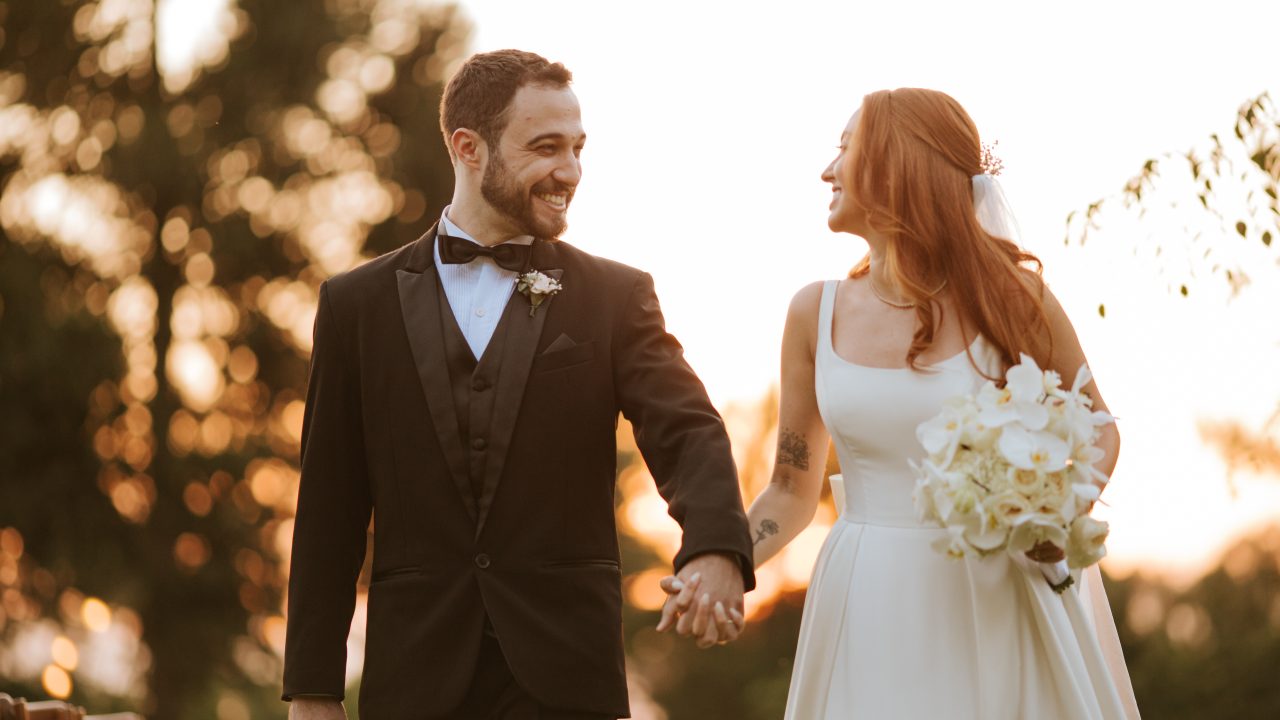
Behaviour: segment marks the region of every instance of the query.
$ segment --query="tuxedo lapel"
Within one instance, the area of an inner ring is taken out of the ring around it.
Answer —
[[[443,313],[451,311],[440,302],[438,271],[435,265],[433,245],[437,233],[434,227],[419,239],[404,268],[396,271],[403,320],[414,362],[435,430],[454,482],[472,519],[476,521],[478,514],[475,499],[468,477],[466,454],[462,444],[452,395],[442,327]]]
[[[494,390],[495,394],[488,446],[489,454],[486,464],[478,513],[477,538],[482,530],[504,469],[511,440],[520,411],[531,368],[546,319],[553,306],[554,295],[547,298],[530,314],[531,302],[523,295],[515,292],[507,304],[496,332],[504,333],[500,371]],[[553,243],[538,238],[531,253],[531,267],[560,281],[564,269],[541,266],[556,261]]]

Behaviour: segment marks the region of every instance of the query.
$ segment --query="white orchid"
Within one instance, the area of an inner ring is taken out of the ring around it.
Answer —
[[[1067,544],[1068,534],[1058,520],[1051,515],[1035,513],[1027,515],[1018,519],[1011,531],[1008,546],[1010,551],[1016,553],[1025,553],[1044,541],[1063,549]]]
[[[942,456],[942,466],[949,465],[963,437],[966,425],[973,415],[967,402],[962,398],[955,398],[945,403],[940,414],[917,427],[917,438],[931,456]]]
[[[1061,377],[1053,370],[1041,370],[1032,358],[1022,354],[1020,364],[1007,370],[1003,389],[988,381],[976,393],[947,400],[939,414],[917,427],[917,437],[926,453],[926,459],[911,464],[917,479],[913,497],[919,521],[946,529],[946,534],[933,542],[935,549],[952,557],[983,556],[999,550],[1019,555],[1046,541],[1065,551],[1075,568],[1097,562],[1105,553],[1106,525],[1084,515],[1109,479],[1095,467],[1105,455],[1095,444],[1100,426],[1114,421],[1109,414],[1092,410],[1092,400],[1082,391],[1092,377],[1083,365],[1069,391],[1061,387]]]
[[[1041,431],[1033,432],[1016,425],[1004,427],[998,442],[999,451],[1010,464],[1022,470],[1032,470],[1045,473],[1052,473],[1065,469],[1070,453],[1070,448],[1066,441],[1051,433]]]
[[[1096,520],[1088,516],[1080,516],[1072,522],[1066,548],[1068,566],[1072,568],[1082,568],[1096,563],[1106,556],[1105,541],[1109,534],[1109,525],[1105,522]]]
[[[978,420],[988,427],[1000,427],[1015,421],[1032,430],[1042,430],[1049,422],[1049,413],[1042,401],[1045,396],[1045,376],[1032,357],[1023,354],[1019,365],[1010,368],[1006,374],[1005,388],[997,388],[989,381],[976,396],[980,411]]]

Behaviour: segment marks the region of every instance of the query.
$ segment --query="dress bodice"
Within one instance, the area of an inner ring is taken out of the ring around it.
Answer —
[[[974,366],[975,361],[994,377],[997,366],[995,354],[979,335],[966,350],[919,371],[908,368],[881,368],[852,363],[835,353],[832,337],[837,280],[825,282],[821,300],[815,364],[815,390],[821,416],[835,444],[843,478],[845,519],[872,524],[906,527],[918,526],[912,500],[914,477],[910,462],[924,460],[925,453],[916,436],[916,426],[938,414],[944,402],[952,397],[976,391],[986,379]]]

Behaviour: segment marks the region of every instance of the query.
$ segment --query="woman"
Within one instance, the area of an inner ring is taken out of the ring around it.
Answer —
[[[953,98],[932,90],[902,89],[869,94],[842,134],[838,155],[821,176],[833,189],[829,228],[865,238],[871,250],[844,280],[813,283],[794,296],[784,330],[778,451],[770,484],[749,509],[756,566],[768,561],[809,524],[819,501],[828,435],[834,438],[844,480],[844,510],[818,557],[807,598],[787,706],[787,718],[1127,719],[1139,717],[1097,568],[1085,572],[1078,587],[1056,595],[1036,564],[1062,558],[1052,545],[1034,547],[1026,561],[1002,553],[979,559],[950,560],[930,545],[947,531],[920,525],[913,506],[914,476],[908,461],[924,458],[915,427],[938,413],[944,401],[999,377],[1024,353],[1069,379],[1086,360],[1069,319],[1039,276],[1039,260],[1018,247],[995,220],[1010,218],[992,178],[983,174],[983,151],[974,122]],[[1112,473],[1120,441],[1113,424],[1102,429],[1100,472]],[[1095,383],[1085,387],[1099,411],[1107,408]]]

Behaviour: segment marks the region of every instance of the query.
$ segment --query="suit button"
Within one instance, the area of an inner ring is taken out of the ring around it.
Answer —
[[[474,561],[477,567],[481,569],[486,569],[490,567],[491,562],[489,556],[483,553],[479,553],[475,558]]]
[[[483,438],[477,438],[472,441],[472,446],[474,450],[481,451],[485,450],[487,446],[487,441]]]
[[[476,378],[473,382],[472,386],[473,390],[481,392],[488,390],[490,386],[489,382],[483,378]]]

